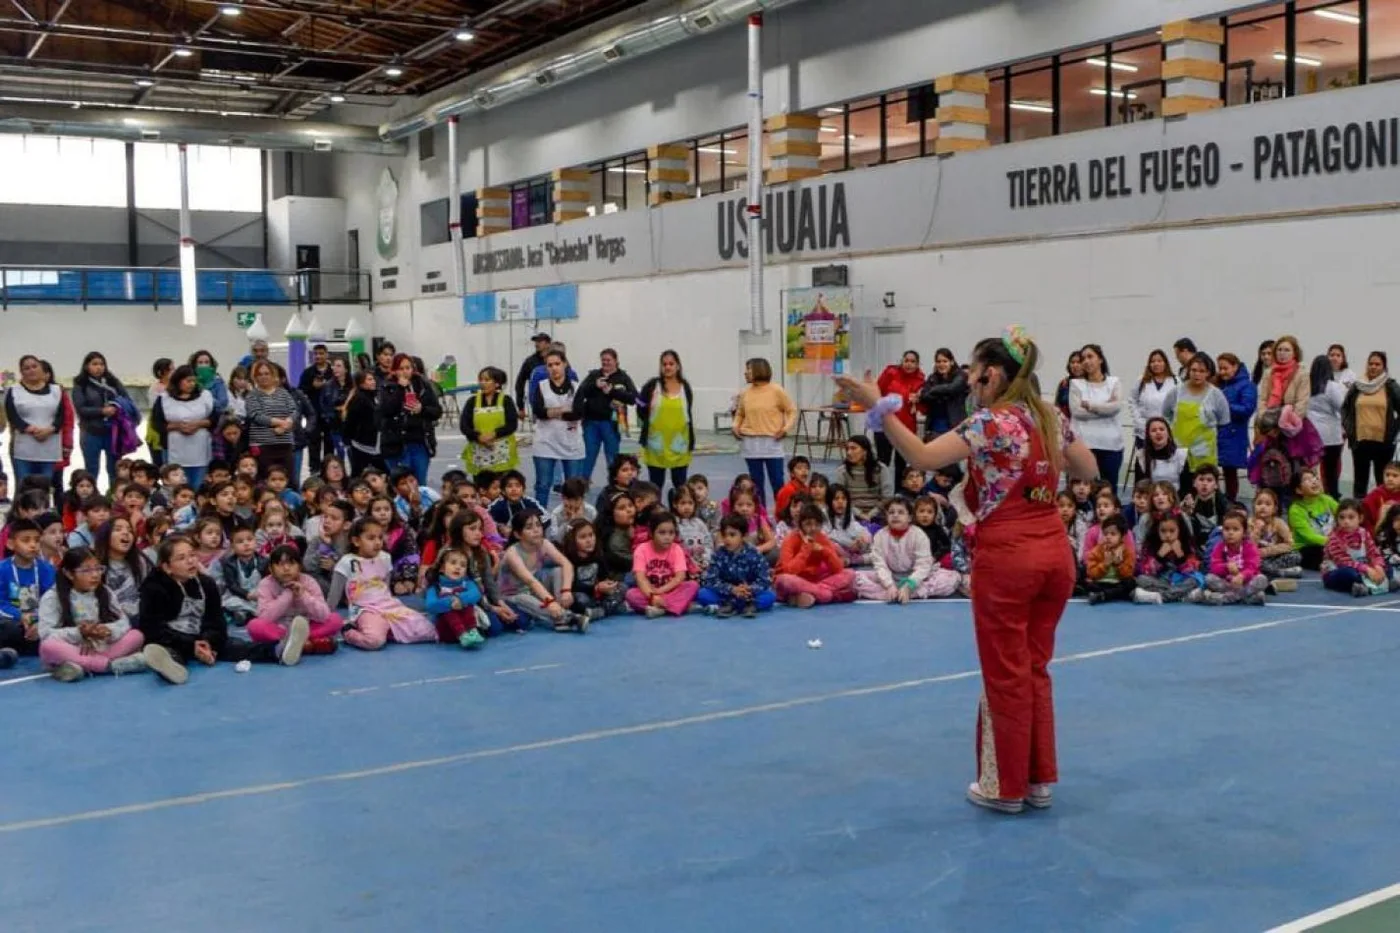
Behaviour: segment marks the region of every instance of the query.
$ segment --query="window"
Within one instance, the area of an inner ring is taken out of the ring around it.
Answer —
[[[190,209],[239,212],[260,212],[262,208],[262,184],[260,150],[231,147],[191,145],[187,147]],[[147,209],[178,209],[180,205],[179,157],[177,144],[140,143],[135,145],[136,207]]]
[[[1114,96],[1112,123],[1117,124],[1152,119],[1160,116],[1162,91],[1161,77],[1162,47],[1155,32],[1113,43],[1111,54]]]
[[[420,205],[420,245],[424,247],[450,242],[450,220],[449,215],[450,205],[447,197]]]
[[[1048,136],[1053,133],[1055,109],[1051,59],[1046,58],[1020,64],[1011,68],[1011,89],[1009,142],[1016,142]]]
[[[461,232],[463,240],[475,238],[478,223],[477,212],[478,202],[476,192],[462,193],[460,201]]]
[[[990,120],[988,131],[988,139],[992,145],[1005,144],[1009,139],[1008,135],[1010,122],[1008,105],[1010,101],[1009,94],[1008,69],[1002,68],[989,72],[989,91],[987,101]]]
[[[878,164],[884,161],[883,145],[885,128],[881,98],[877,97],[853,102],[849,105],[846,126],[846,168],[860,168]]]
[[[1235,105],[1285,97],[1286,30],[1283,4],[1229,16],[1226,25],[1227,83],[1226,105]]]
[[[819,138],[822,148],[822,153],[819,164],[824,173],[842,171],[850,167],[847,149],[848,136],[847,105],[837,105],[822,108],[819,112],[821,119]]]
[[[420,162],[429,161],[435,157],[435,127],[428,127],[418,132],[417,137],[418,153]]]
[[[1340,3],[1335,0],[1311,0],[1299,4],[1296,19],[1296,54],[1294,58],[1294,82],[1296,93],[1303,94],[1355,86],[1361,83],[1360,54],[1360,17],[1357,2]]]
[[[1400,79],[1400,0],[1365,0],[1366,18],[1365,27],[1367,42],[1367,80],[1373,82]],[[1331,8],[1336,11],[1356,11],[1359,4],[1353,3]]]
[[[1105,106],[1110,94],[1120,96],[1125,93],[1119,88],[1122,63],[1111,60],[1106,46],[1098,45],[1062,54],[1059,58],[1058,77],[1058,109],[1054,115],[1058,133],[1070,133],[1099,128],[1106,126],[1109,108]]]
[[[0,203],[77,206],[125,207],[126,202],[126,164],[124,143],[115,140],[63,138],[48,136],[2,135],[0,142]]]

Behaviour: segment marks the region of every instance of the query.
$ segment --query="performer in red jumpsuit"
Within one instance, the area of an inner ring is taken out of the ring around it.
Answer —
[[[976,522],[963,531],[972,546],[971,601],[984,689],[979,708],[977,738],[978,780],[967,789],[970,803],[1001,812],[1018,813],[1028,804],[1041,809],[1051,804],[1051,787],[1058,779],[1055,750],[1053,701],[1048,665],[1053,655],[1055,631],[1075,583],[1075,564],[1054,501],[1063,467],[1076,477],[1092,478],[1097,472],[1092,452],[1073,436],[1055,409],[1041,399],[1033,375],[1039,354],[1035,344],[1017,327],[1004,336],[980,341],[973,353],[969,374],[971,415],[957,428],[926,444],[897,418],[899,398],[880,398],[877,386],[839,379],[855,401],[864,404],[911,466],[928,471],[966,460],[968,481],[965,501]]]

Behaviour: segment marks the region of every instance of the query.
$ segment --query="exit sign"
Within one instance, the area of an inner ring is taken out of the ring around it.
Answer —
[[[257,312],[236,312],[236,319],[237,326],[245,330],[250,327],[257,319]]]

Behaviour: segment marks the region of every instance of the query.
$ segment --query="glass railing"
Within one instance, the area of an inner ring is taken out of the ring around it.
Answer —
[[[172,268],[115,267],[0,266],[0,309],[15,304],[109,304],[163,305],[179,304],[182,299],[179,269]],[[368,272],[311,269],[287,271],[260,269],[204,269],[196,272],[196,292],[199,304],[227,306],[261,305],[372,304],[371,278]]]

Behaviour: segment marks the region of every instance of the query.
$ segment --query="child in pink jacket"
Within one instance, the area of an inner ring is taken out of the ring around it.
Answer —
[[[1193,601],[1219,605],[1243,603],[1263,606],[1269,579],[1260,572],[1262,559],[1257,546],[1246,532],[1247,517],[1244,513],[1231,511],[1220,521],[1221,539],[1210,555],[1205,589],[1195,591],[1187,598]]]
[[[256,589],[257,613],[247,626],[248,636],[255,642],[279,642],[286,637],[288,627],[300,618],[309,622],[309,636],[304,651],[309,654],[327,654],[336,651],[336,638],[344,624],[342,619],[330,610],[318,585],[312,578],[302,576],[300,556],[294,546],[278,546],[269,556],[269,573],[261,581]]]
[[[698,583],[689,579],[690,565],[685,549],[676,541],[678,533],[676,520],[669,512],[656,511],[650,520],[650,538],[635,548],[633,569],[636,585],[626,592],[625,601],[630,608],[653,619],[669,614],[679,616],[688,613],[698,593]]]

